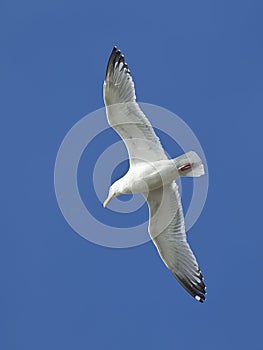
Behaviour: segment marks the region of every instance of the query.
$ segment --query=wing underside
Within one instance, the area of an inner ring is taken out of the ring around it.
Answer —
[[[153,161],[162,160],[167,158],[159,139],[156,135],[149,121],[146,117],[137,103],[135,94],[134,83],[127,65],[121,52],[115,47],[109,59],[106,74],[104,85],[104,97],[107,113],[107,118],[109,123],[116,131],[124,141],[128,151],[131,163],[138,161]]]
[[[147,200],[150,210],[150,214],[149,231],[152,239],[163,261],[184,288],[194,297],[202,303],[205,299],[205,286],[202,275],[195,257],[187,241],[186,237],[183,213],[180,196],[175,181],[172,184],[156,190],[149,193]]]

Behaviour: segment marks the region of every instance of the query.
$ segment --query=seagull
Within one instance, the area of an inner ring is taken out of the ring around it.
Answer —
[[[130,166],[128,171],[125,175],[110,186],[108,197],[103,204],[105,208],[113,198],[120,195],[141,193],[147,201],[150,215],[148,230],[151,238],[157,249],[160,256],[164,263],[180,283],[197,301],[201,302],[205,301],[206,288],[196,259],[187,241],[181,200],[176,181],[180,176],[193,176],[198,177],[204,174],[204,167],[200,158],[193,150],[173,159],[168,159],[159,139],[155,133],[149,121],[144,114],[136,101],[134,83],[127,64],[120,50],[115,46],[112,51],[108,62],[104,84],[104,98],[108,123],[117,132],[124,142],[128,151]]]

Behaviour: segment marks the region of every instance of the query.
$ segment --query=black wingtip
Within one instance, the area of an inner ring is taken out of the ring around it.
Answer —
[[[112,50],[111,55],[116,52],[118,51],[118,49],[116,45],[115,45]]]
[[[192,281],[186,276],[181,276],[175,275],[177,279],[180,283],[188,292],[188,293],[198,301],[202,303],[205,301],[206,297],[205,298],[206,291],[206,287],[204,283],[202,274],[198,271],[198,275],[196,277],[201,281],[199,282],[196,281],[196,283]]]
[[[109,75],[111,71],[112,69],[113,71],[116,62],[118,62],[118,66],[121,62],[123,64],[121,70],[125,69],[125,72],[130,75],[130,71],[129,71],[127,63],[126,64],[124,56],[121,52],[117,47],[116,45],[115,45],[112,50],[111,54],[108,61],[106,72],[106,80]]]

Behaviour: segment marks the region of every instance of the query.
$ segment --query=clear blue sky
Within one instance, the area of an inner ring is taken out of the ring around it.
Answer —
[[[0,78],[2,208],[0,256],[1,278],[0,348],[5,350],[132,349],[262,349],[262,247],[263,243],[262,222],[262,98],[263,90],[262,1],[163,1],[156,3],[137,1],[32,1],[2,0],[0,15]],[[210,172],[209,196],[204,210],[196,225],[189,231],[189,238],[202,268],[208,290],[207,301],[200,305],[183,290],[162,263],[151,243],[129,249],[111,249],[95,245],[83,239],[68,226],[57,205],[53,184],[54,163],[58,148],[67,131],[86,114],[103,106],[102,85],[108,56],[116,43],[125,54],[136,82],[138,100],[156,104],[170,109],[184,119],[198,137],[206,154]]]

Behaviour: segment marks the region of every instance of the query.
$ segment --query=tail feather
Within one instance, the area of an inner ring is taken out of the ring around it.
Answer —
[[[200,176],[205,174],[204,167],[200,158],[194,151],[190,151],[174,159],[180,175],[181,176],[200,177]]]

